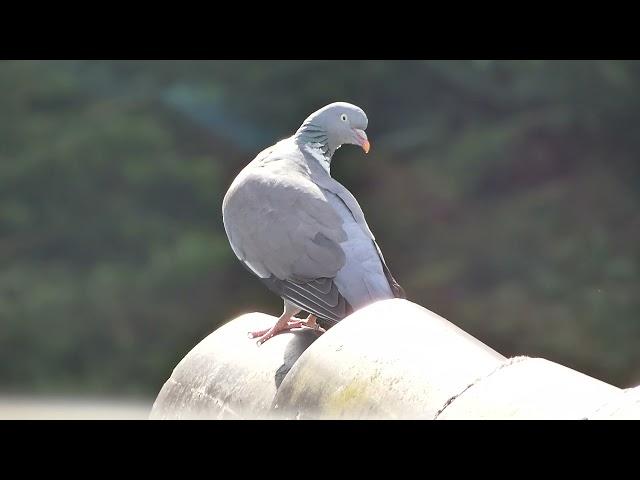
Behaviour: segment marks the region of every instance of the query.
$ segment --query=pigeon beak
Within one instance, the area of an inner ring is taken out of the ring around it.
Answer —
[[[370,144],[367,137],[366,133],[362,130],[358,129],[353,129],[356,137],[357,143],[361,146],[365,153],[368,153],[370,149]]]

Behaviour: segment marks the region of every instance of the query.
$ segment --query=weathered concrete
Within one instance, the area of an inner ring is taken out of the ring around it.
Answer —
[[[606,401],[618,394],[620,389],[558,364],[539,358],[516,357],[485,377],[480,379],[457,397],[438,415],[439,419],[583,419]]]
[[[266,314],[252,313],[240,317],[222,326],[203,340],[178,364],[158,395],[151,412],[150,419],[237,419],[268,418],[272,402],[279,384],[302,352],[318,337],[318,333],[308,330],[278,335],[258,348],[254,339],[249,339],[246,333],[273,325],[275,318]]]
[[[358,311],[327,332],[301,356],[283,382],[277,394],[274,407],[288,418],[377,418],[393,419],[406,418],[426,419],[433,418],[449,399],[462,391],[477,378],[490,373],[505,361],[504,357],[441,317],[411,302],[397,299],[376,303]]]
[[[607,419],[611,420],[620,419],[629,419],[640,420],[640,386],[623,390],[602,405],[587,418],[592,419]]]
[[[274,325],[275,317],[257,313],[244,315],[224,325],[199,343],[178,365],[156,399],[150,419],[206,418],[219,419],[279,418],[316,419],[579,419],[640,418],[640,387],[623,390],[544,359],[516,357],[509,360],[441,317],[409,301],[395,299],[376,303],[356,312],[321,336],[309,330],[279,335],[258,347],[246,332]]]

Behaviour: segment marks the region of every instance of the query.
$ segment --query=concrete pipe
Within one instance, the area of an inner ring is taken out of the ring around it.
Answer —
[[[322,335],[306,330],[278,335],[259,347],[247,335],[247,331],[272,326],[276,317],[256,313],[244,315],[224,325],[202,341],[180,362],[156,399],[150,419],[204,418],[373,419],[538,419],[640,418],[640,387],[625,391],[544,359],[517,357],[509,360],[441,317],[409,301],[396,299],[374,303],[356,312]]]
[[[171,376],[163,386],[151,410],[150,419],[249,419],[266,418],[270,416],[272,402],[278,387],[291,367],[306,348],[317,339],[319,334],[310,330],[280,334],[258,348],[255,340],[248,338],[247,332],[272,326],[276,318],[265,314],[251,313],[242,316],[220,327],[194,347],[175,368]]]
[[[488,374],[504,362],[504,357],[443,318],[409,301],[396,299],[375,303],[356,312],[326,333],[300,357],[283,382],[276,397],[274,408],[288,418],[399,419],[413,418],[424,419],[433,418],[448,400],[459,393],[478,377]]]
[[[558,364],[539,358],[517,357],[510,360],[490,374],[477,380],[458,396],[438,415],[437,419],[585,419],[603,403],[615,397],[622,391],[615,387]]]
[[[609,420],[624,419],[629,419],[640,420],[640,386],[621,391],[596,409],[588,418],[591,419],[605,419]]]

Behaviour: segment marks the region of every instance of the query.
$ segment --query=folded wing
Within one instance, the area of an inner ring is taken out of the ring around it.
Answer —
[[[305,310],[319,317],[338,322],[352,310],[332,280],[345,263],[345,254],[339,243],[347,239],[342,220],[329,203],[321,189],[307,178],[294,172],[288,175],[274,172],[268,166],[248,168],[238,176],[225,197],[223,204],[223,215],[224,225],[232,247],[238,258],[274,292]]]

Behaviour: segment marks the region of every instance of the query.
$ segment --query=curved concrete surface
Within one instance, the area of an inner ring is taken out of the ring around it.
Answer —
[[[409,301],[395,299],[375,303],[356,312],[323,335],[317,342],[300,357],[283,382],[276,397],[274,408],[281,411],[287,418],[345,418],[426,419],[433,418],[448,400],[462,391],[476,379],[491,372],[505,361],[504,357],[443,318]]]
[[[587,419],[640,418],[640,387],[623,390],[558,364],[540,358],[516,357],[509,360],[443,318],[418,305],[405,300],[395,299],[375,303],[356,312],[322,335],[307,329],[279,335],[259,347],[247,335],[248,331],[272,326],[276,317],[257,313],[244,315],[224,325],[203,340],[178,364],[160,392],[152,409],[150,419],[241,419],[264,418],[315,419]]]
[[[619,393],[620,389],[558,364],[539,358],[517,357],[512,359],[486,377],[480,379],[457,397],[438,415],[439,419],[583,419],[609,399]]]
[[[640,386],[627,389],[621,391],[616,395],[593,412],[588,418],[591,419],[606,419],[610,420],[623,419],[629,419],[640,420]]]
[[[268,417],[277,388],[290,368],[305,349],[320,335],[310,330],[281,334],[258,347],[255,339],[248,338],[247,332],[271,326],[277,319],[265,314],[251,313],[242,316],[222,326],[203,340],[183,358],[161,390],[152,408],[150,419],[247,419]]]

